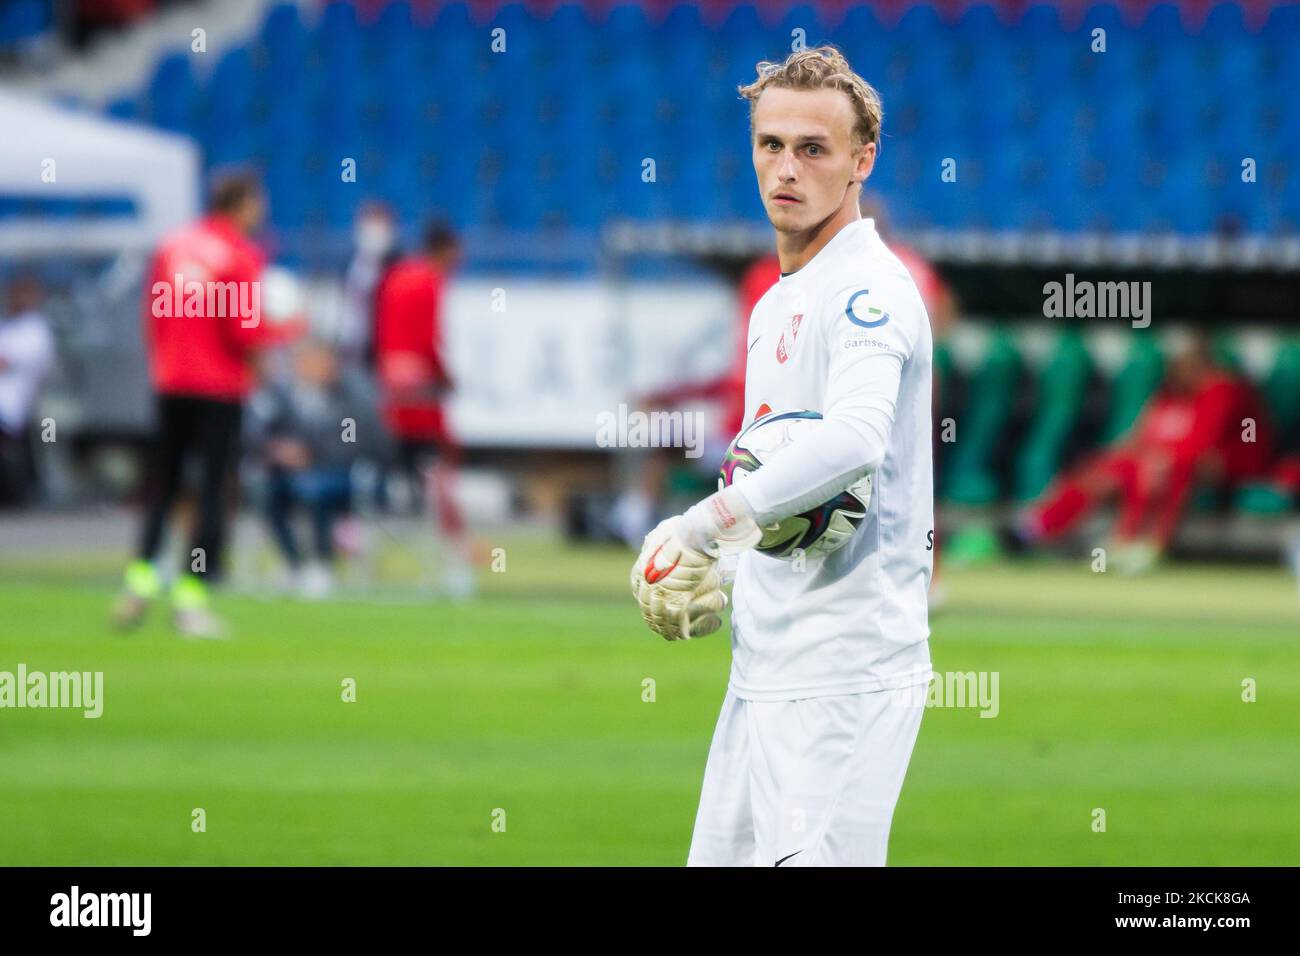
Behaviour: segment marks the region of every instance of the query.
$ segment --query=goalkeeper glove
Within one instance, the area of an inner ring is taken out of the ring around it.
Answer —
[[[710,634],[721,626],[720,612],[727,601],[718,567],[719,556],[754,546],[762,535],[744,498],[730,486],[688,510],[685,514],[664,521],[648,534],[631,573],[631,587],[648,627],[670,640],[682,640]]]

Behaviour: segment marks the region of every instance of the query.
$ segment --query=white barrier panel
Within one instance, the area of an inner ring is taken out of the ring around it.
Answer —
[[[668,387],[711,380],[724,373],[735,356],[739,331],[735,291],[723,280],[625,283],[510,280],[459,280],[452,285],[444,307],[445,345],[457,387],[450,406],[453,425],[463,444],[597,449],[597,416],[618,414],[620,402],[637,409],[636,397]]]

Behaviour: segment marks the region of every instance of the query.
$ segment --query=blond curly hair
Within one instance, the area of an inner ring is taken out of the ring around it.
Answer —
[[[740,96],[749,101],[750,133],[752,139],[754,113],[759,96],[769,87],[804,90],[839,89],[850,98],[856,118],[852,134],[853,148],[857,150],[872,142],[879,149],[883,114],[881,98],[873,87],[853,71],[844,55],[835,46],[824,45],[794,52],[781,63],[763,61],[756,64],[757,80],[737,88]]]

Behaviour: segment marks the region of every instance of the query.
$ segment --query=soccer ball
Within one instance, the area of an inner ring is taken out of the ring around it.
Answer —
[[[844,545],[864,520],[869,505],[872,487],[871,475],[866,475],[843,492],[822,504],[764,527],[757,551],[777,558],[790,559],[801,553],[808,556],[830,554]],[[823,418],[817,411],[772,412],[760,417],[741,431],[729,446],[720,470],[719,489],[741,480],[798,439],[800,433]]]

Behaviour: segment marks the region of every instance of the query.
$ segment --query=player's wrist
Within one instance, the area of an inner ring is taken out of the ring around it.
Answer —
[[[687,545],[701,552],[715,557],[745,550],[756,545],[761,538],[762,532],[755,519],[752,508],[736,486],[728,486],[693,506],[684,515],[683,529]]]

